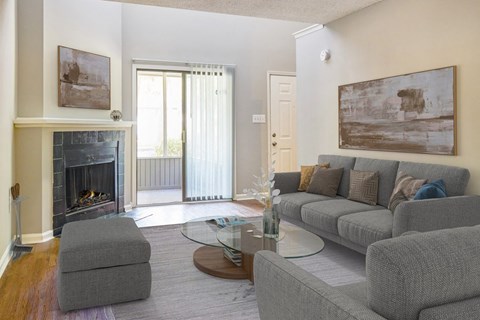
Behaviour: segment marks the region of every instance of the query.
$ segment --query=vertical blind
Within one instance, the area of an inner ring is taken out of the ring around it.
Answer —
[[[221,65],[192,65],[190,74],[187,78],[187,97],[186,138],[186,177],[186,201],[194,201],[228,199],[232,198],[233,162],[233,70]]]

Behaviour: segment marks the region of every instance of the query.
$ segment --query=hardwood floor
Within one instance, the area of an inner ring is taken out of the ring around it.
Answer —
[[[61,318],[57,300],[55,283],[56,279],[56,265],[60,239],[54,239],[47,242],[34,245],[32,253],[24,255],[18,259],[10,262],[0,281],[0,320],[30,319],[35,320]],[[257,201],[251,200],[246,201],[224,202],[219,202],[200,204],[181,204],[177,205],[139,208],[124,215],[134,218],[140,227],[182,223],[191,219],[215,215],[227,215],[250,216],[260,215],[263,208]]]

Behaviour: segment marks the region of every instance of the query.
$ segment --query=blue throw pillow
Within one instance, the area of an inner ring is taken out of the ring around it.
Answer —
[[[417,192],[414,198],[414,200],[418,200],[436,198],[442,198],[447,197],[445,185],[444,181],[441,179],[437,180],[435,180],[422,186]]]

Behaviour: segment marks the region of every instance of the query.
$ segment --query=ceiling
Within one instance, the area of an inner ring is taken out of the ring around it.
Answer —
[[[110,0],[119,2],[150,5],[154,5],[164,7],[211,12],[273,19],[293,21],[320,24],[324,24],[340,18],[378,2],[382,0]]]

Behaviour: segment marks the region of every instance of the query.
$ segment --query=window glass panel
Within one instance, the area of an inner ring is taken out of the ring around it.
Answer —
[[[163,73],[159,72],[152,72],[143,71],[138,72],[137,85],[137,104],[138,110],[137,117],[138,135],[137,139],[138,143],[138,157],[154,157],[163,156],[164,150],[163,123],[164,119],[163,114]]]
[[[167,88],[166,103],[167,107],[166,114],[167,138],[167,148],[166,156],[173,157],[182,157],[182,81],[181,74],[167,74],[166,80]]]

